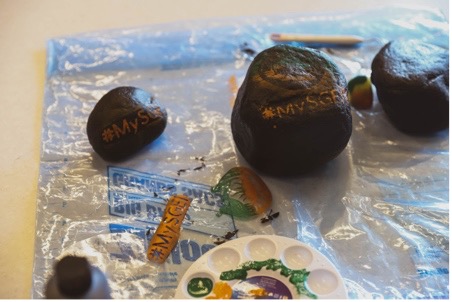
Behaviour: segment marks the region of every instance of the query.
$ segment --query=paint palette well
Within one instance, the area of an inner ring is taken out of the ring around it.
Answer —
[[[307,245],[290,238],[272,235],[253,235],[231,240],[209,251],[191,265],[182,278],[176,291],[175,299],[199,299],[212,298],[251,299],[255,298],[274,299],[308,298],[331,299],[346,299],[347,295],[342,277],[334,266],[324,255]]]

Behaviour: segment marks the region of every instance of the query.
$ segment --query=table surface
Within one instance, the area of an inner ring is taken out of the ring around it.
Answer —
[[[53,37],[114,28],[123,28],[186,20],[221,18],[233,16],[248,16],[290,13],[310,13],[344,11],[370,8],[392,2],[392,0],[353,1],[263,0],[216,0],[169,1],[139,0],[89,0],[69,1],[47,0],[36,1],[18,0],[12,1],[0,0],[0,61],[2,67],[0,71],[0,85],[2,108],[0,112],[0,140],[2,144],[0,155],[0,200],[3,209],[0,221],[0,282],[0,298],[30,298],[31,294],[34,247],[36,206],[39,171],[42,108],[44,93],[45,77],[46,41]],[[428,1],[401,1],[439,7],[448,17],[449,13],[448,0]]]

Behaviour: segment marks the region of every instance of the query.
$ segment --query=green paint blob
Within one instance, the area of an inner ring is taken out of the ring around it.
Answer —
[[[213,281],[208,278],[194,278],[189,281],[189,282],[187,286],[187,290],[189,294],[193,297],[202,297],[207,295],[212,291],[213,285]]]
[[[309,290],[306,286],[306,281],[308,276],[310,272],[305,269],[298,270],[294,270],[287,267],[279,260],[275,259],[269,259],[264,261],[251,261],[243,263],[238,269],[222,272],[220,275],[220,279],[225,281],[234,280],[246,280],[247,276],[247,272],[251,270],[258,271],[264,268],[268,270],[276,271],[279,270],[281,275],[289,278],[289,282],[293,284],[296,287],[298,294],[306,296],[313,299],[317,299],[317,296]]]

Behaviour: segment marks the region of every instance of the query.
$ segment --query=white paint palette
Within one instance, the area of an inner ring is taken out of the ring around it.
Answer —
[[[181,279],[175,295],[175,299],[201,299],[218,297],[218,285],[222,285],[222,292],[229,292],[230,296],[225,296],[233,299],[237,298],[250,299],[254,298],[277,299],[292,299],[307,298],[330,299],[346,299],[347,295],[343,279],[335,267],[323,254],[309,246],[291,238],[272,235],[254,235],[231,240],[209,251],[192,264]]]

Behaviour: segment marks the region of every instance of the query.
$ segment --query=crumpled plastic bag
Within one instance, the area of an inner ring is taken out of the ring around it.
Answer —
[[[448,20],[436,9],[394,6],[365,11],[320,15],[292,15],[240,18],[169,24],[90,33],[51,39],[48,44],[48,65],[44,105],[33,283],[33,298],[42,298],[55,261],[68,253],[84,256],[108,276],[113,298],[171,298],[179,280],[190,264],[215,245],[214,240],[237,228],[239,237],[254,234],[275,234],[295,238],[319,250],[331,260],[344,278],[349,298],[448,298],[449,228],[448,130],[432,136],[410,136],[397,131],[388,120],[376,100],[371,110],[353,111],[353,132],[349,144],[339,157],[314,172],[295,178],[275,178],[262,175],[274,197],[272,211],[281,213],[278,218],[264,225],[259,220],[239,221],[225,215],[216,217],[220,203],[209,191],[230,168],[246,164],[235,149],[230,130],[231,103],[254,54],[275,44],[269,39],[269,33],[350,34],[360,35],[369,40],[354,48],[322,48],[340,67],[348,79],[359,74],[370,75],[370,64],[377,51],[389,40],[400,38],[417,38],[448,48]],[[129,85],[142,88],[154,94],[168,112],[168,125],[161,137],[131,159],[115,164],[103,161],[90,147],[86,134],[86,120],[97,101],[112,88]],[[164,265],[158,266],[146,260],[146,250],[149,238],[159,221],[165,198],[174,193],[185,193],[194,198],[178,245]]]

